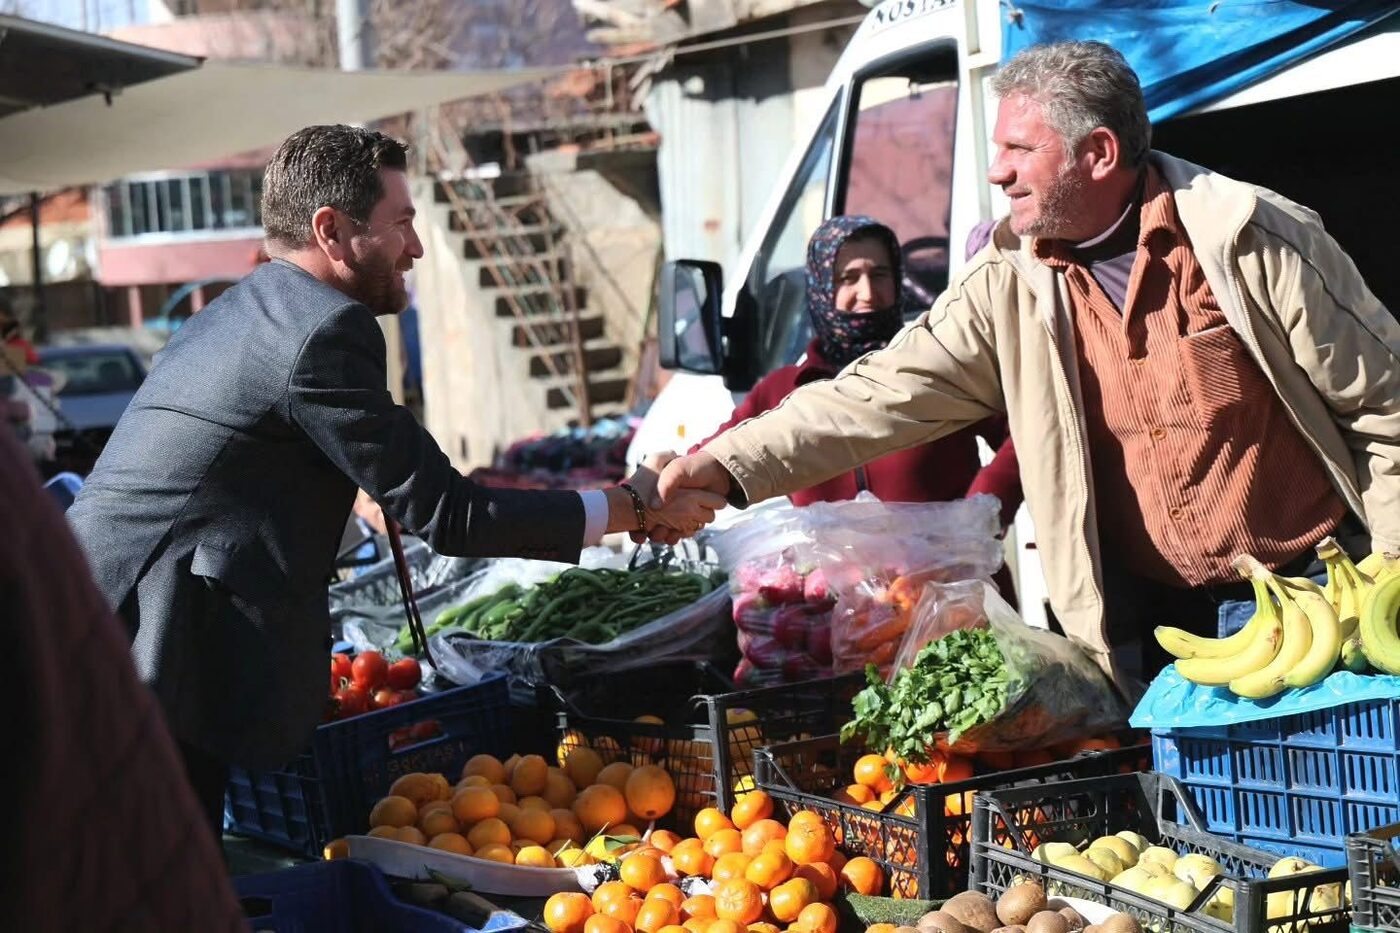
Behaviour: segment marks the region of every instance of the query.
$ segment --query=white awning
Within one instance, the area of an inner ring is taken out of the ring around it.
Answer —
[[[123,89],[107,103],[100,94],[0,117],[0,195],[49,190],[111,180],[128,174],[189,166],[272,145],[303,126],[321,123],[362,123],[455,100],[492,93],[559,74],[560,68],[481,72],[348,72],[269,65],[206,62],[200,67]]]

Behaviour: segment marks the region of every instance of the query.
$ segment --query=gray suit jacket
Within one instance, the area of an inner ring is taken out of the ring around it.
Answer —
[[[575,493],[495,490],[473,484],[457,473],[429,434],[386,391],[385,341],[371,311],[289,263],[274,261],[260,267],[201,311],[177,332],[128,408],[69,514],[101,590],[131,628],[137,669],[156,692],[177,737],[237,765],[275,767],[301,751],[323,711],[327,693],[329,632],[327,582],[357,486],[366,490],[393,516],[443,554],[577,561],[584,527],[583,503]]]

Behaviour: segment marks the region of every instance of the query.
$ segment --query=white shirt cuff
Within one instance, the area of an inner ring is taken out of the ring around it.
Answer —
[[[607,530],[609,507],[605,492],[601,490],[587,490],[579,492],[585,514],[583,541],[585,547],[599,544]]]

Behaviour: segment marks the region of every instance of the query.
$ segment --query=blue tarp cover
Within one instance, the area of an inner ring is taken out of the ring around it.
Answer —
[[[1252,0],[1205,0],[1120,0],[1111,3],[1100,0],[1001,0],[1004,17],[1002,61],[1029,45],[1053,41],[1098,39],[1121,51],[1140,77],[1152,121],[1161,121],[1232,94],[1372,25],[1400,10],[1400,3],[1371,0]]]

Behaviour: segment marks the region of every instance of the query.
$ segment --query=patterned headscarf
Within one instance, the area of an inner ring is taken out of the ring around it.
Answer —
[[[807,280],[807,304],[821,354],[832,365],[841,368],[863,355],[886,345],[902,327],[903,264],[898,239],[890,228],[865,215],[843,215],[830,218],[819,227],[808,244],[806,276]],[[895,288],[895,302],[888,308],[862,314],[844,313],[835,308],[836,272],[836,257],[842,246],[854,236],[861,233],[874,235],[885,242],[890,255]]]

